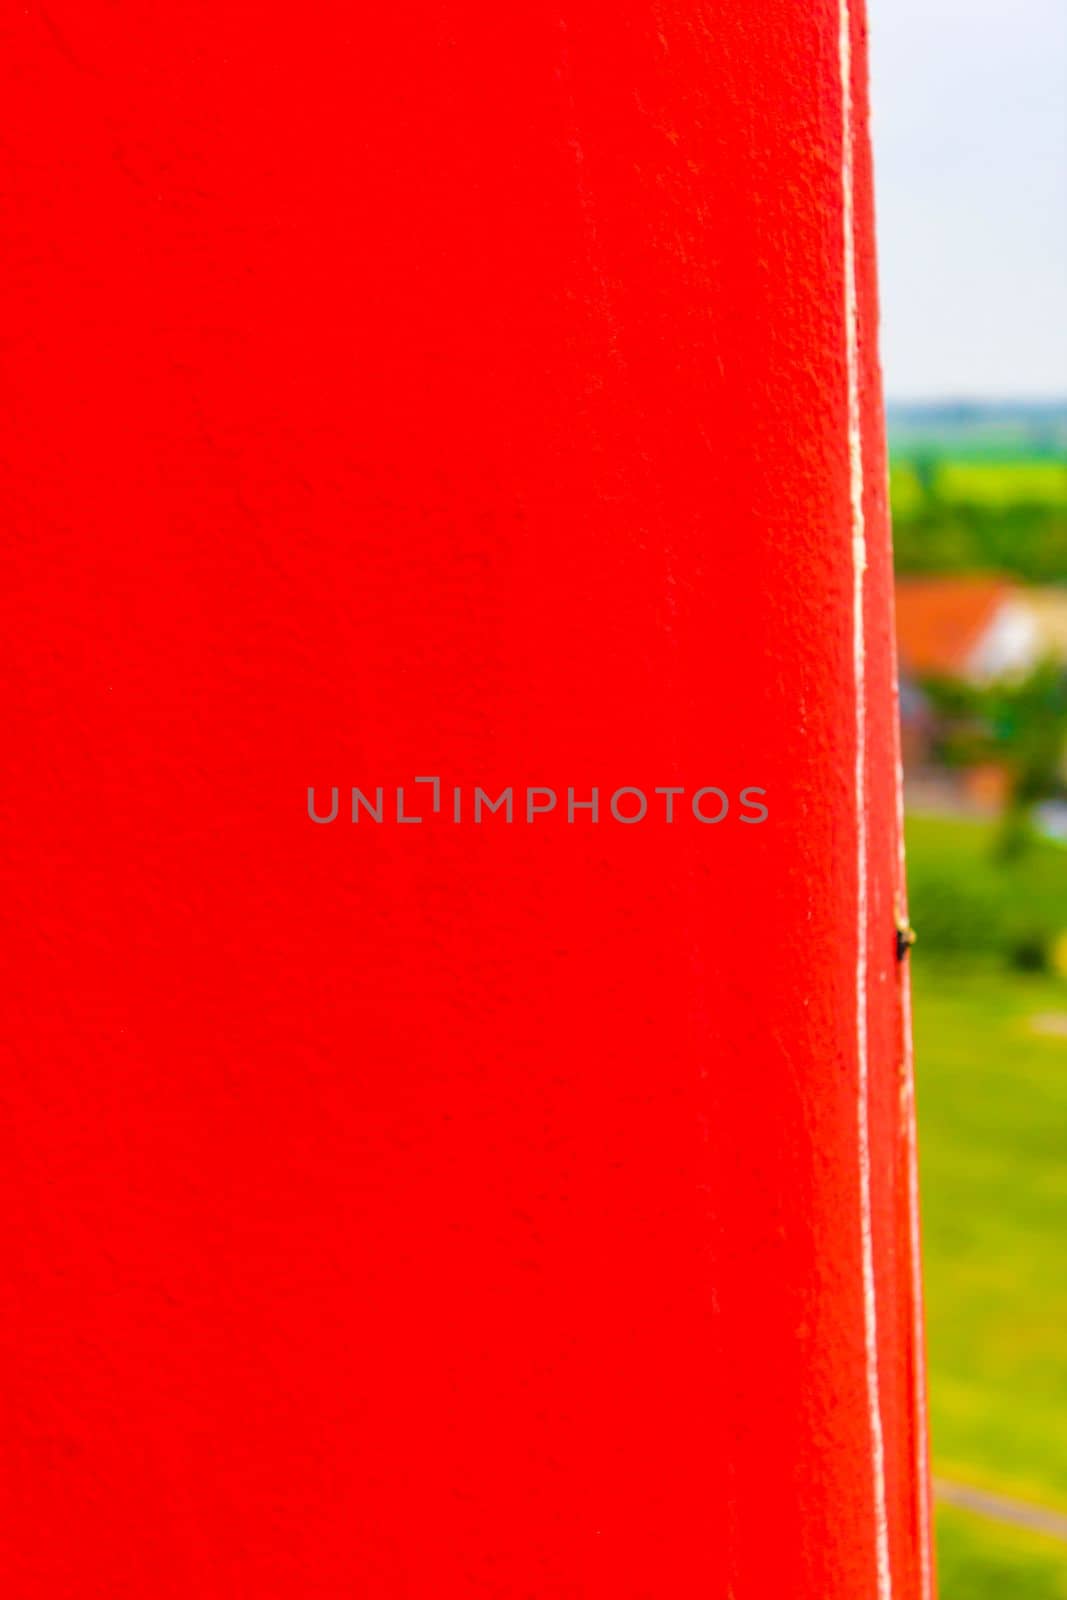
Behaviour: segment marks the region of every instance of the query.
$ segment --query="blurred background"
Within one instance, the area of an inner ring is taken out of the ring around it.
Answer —
[[[885,373],[888,400],[911,910],[919,941],[912,955],[938,1557],[942,1600],[1059,1600],[1067,1595],[1067,0],[869,0]]]

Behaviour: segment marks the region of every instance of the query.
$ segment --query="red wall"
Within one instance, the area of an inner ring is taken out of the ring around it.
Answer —
[[[29,3],[3,23],[7,400],[0,486],[8,563],[3,622],[12,712],[4,821],[10,1035],[5,1070],[5,1566],[15,1600],[488,1596],[622,1600],[927,1600],[925,1458],[904,980],[893,946],[900,903],[891,622],[861,7],[831,0],[613,0],[613,4],[177,5]],[[721,787],[734,803],[724,821],[611,819],[607,797],[622,786]],[[554,786],[561,805],[531,822],[432,814],[427,774],[464,790]],[[420,825],[347,821],[350,789],[399,784]],[[308,821],[307,786],[342,792],[336,823]],[[767,821],[743,824],[735,798],[745,785],[766,789]],[[604,810],[566,821],[565,792],[595,785]]]

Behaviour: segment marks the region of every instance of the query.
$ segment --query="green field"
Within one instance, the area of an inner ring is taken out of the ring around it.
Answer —
[[[956,820],[912,818],[908,830],[913,919],[919,932],[913,971],[933,1449],[936,1475],[1067,1511],[1067,1056],[1067,1037],[1048,1030],[1067,1020],[1067,980],[1012,967],[1012,939],[997,940],[996,928],[1027,919],[1067,926],[1067,852],[1042,845],[1008,869],[990,863],[990,830]],[[948,1507],[937,1518],[942,1600],[1053,1600],[1067,1598],[1067,1545]],[[972,942],[965,935],[976,914],[984,923]]]
[[[1067,508],[1067,463],[1048,459],[1024,459],[1003,461],[946,457],[928,462],[918,459],[898,459],[893,462],[890,477],[892,501],[896,515],[909,516],[921,508],[928,495],[948,506],[971,506],[1004,510],[1021,505],[1030,505]]]
[[[1067,463],[1062,452],[1009,456],[915,446],[894,452],[890,473],[896,567],[900,573],[951,574],[992,573],[1044,584],[1061,584],[1067,576]]]

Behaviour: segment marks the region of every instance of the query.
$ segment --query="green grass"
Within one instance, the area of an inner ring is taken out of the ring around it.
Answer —
[[[1028,1532],[988,1521],[955,1508],[940,1507],[937,1514],[938,1569],[940,1600],[1067,1600],[1067,1563],[1063,1546]]]
[[[1067,1039],[1034,1034],[1029,1025],[1034,1014],[1067,1011],[1067,984],[1055,979],[997,974],[934,973],[915,962],[915,1028],[920,1126],[932,1421],[936,1470],[943,1475],[1067,1509],[1067,1427],[1062,1426],[1067,1390],[1067,1276],[1063,1266],[1067,1224]]]
[[[1067,848],[1037,839],[1019,859],[1005,865],[993,859],[994,828],[988,823],[954,818],[921,816],[908,819],[908,867],[911,914],[921,945],[920,954],[968,966],[987,961],[1013,962],[1034,945],[1048,949],[1067,928]]]
[[[1031,1020],[1042,1013],[1067,1014],[1067,980],[1012,969],[1002,941],[984,932],[973,950],[961,936],[975,907],[994,924],[1024,913],[1067,925],[1067,853],[1043,846],[1006,869],[989,858],[989,829],[952,820],[912,818],[908,830],[913,917],[919,932],[913,971],[931,1409],[935,1473],[1067,1511],[1067,1039],[1035,1033]],[[1067,1546],[945,1507],[937,1520],[942,1600],[1044,1600],[1067,1596]]]

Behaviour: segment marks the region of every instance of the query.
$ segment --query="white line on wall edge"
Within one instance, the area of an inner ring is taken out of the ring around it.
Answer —
[[[901,1004],[903,1094],[902,1098],[907,1184],[913,1352],[912,1396],[920,1576],[920,1600],[933,1600],[932,1541],[928,1411],[918,1163],[910,973],[907,963],[902,973]],[[898,719],[895,770],[895,796],[899,887],[903,912],[906,877],[904,821],[904,782]],[[893,682],[899,681],[894,625],[891,629]],[[885,497],[888,505],[888,470]]]
[[[880,1400],[877,1311],[873,1243],[870,1136],[867,986],[868,893],[868,838],[866,804],[866,744],[864,584],[866,546],[863,499],[864,482],[861,429],[854,218],[853,123],[851,76],[851,21],[849,0],[839,0],[839,57],[842,109],[842,178],[848,443],[853,577],[853,652],[856,710],[855,798],[857,825],[857,978],[858,1146],[866,1385],[870,1433],[878,1600],[892,1600],[885,1470],[885,1452]]]

